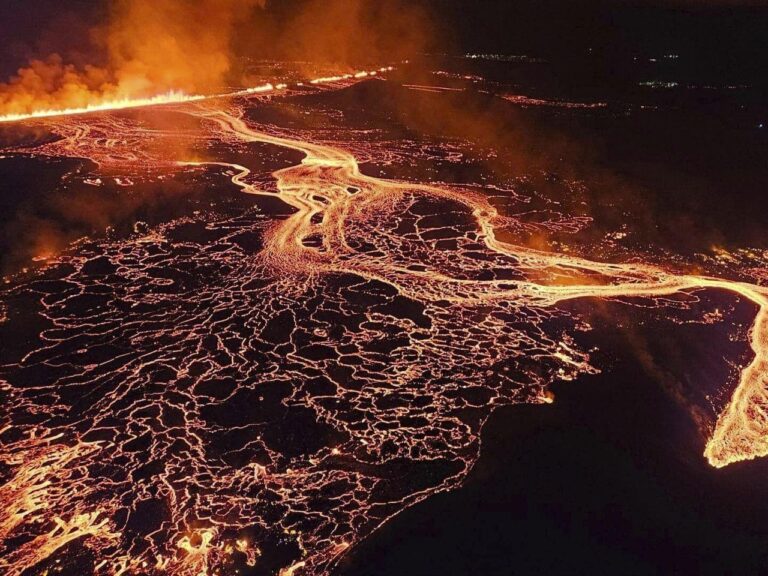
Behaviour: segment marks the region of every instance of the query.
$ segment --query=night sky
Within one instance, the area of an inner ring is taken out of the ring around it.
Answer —
[[[641,51],[651,52],[672,49],[690,54],[707,61],[751,60],[756,69],[765,59],[764,39],[768,33],[768,3],[761,0],[687,0],[646,2],[622,0],[416,0],[430,11],[436,24],[438,44],[451,51],[476,50],[533,53],[540,55],[566,55],[590,49],[617,54]],[[1,0],[0,35],[4,44],[0,71],[7,76],[26,56],[58,50],[76,50],[87,41],[87,25],[104,17],[108,3],[103,1],[71,0]],[[288,10],[303,0],[273,0],[267,9],[273,11]]]

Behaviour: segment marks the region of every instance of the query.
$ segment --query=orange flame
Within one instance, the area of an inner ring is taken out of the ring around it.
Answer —
[[[277,90],[285,90],[289,86],[284,83],[267,83],[259,86],[249,87],[238,91],[223,94],[203,95],[192,95],[173,90],[166,93],[147,98],[128,98],[108,100],[79,107],[35,110],[28,113],[17,113],[0,115],[0,123],[5,123],[44,118],[85,114],[97,112],[113,111],[143,107],[194,102],[213,98],[243,96],[268,93]],[[378,70],[362,71],[338,76],[317,78],[309,81],[311,85],[329,84],[352,80],[360,80],[394,70],[393,66],[379,68]],[[297,86],[303,86],[300,82]]]
[[[0,122],[13,122],[31,119],[92,113],[93,112],[128,109],[140,107],[197,101],[205,99],[207,96],[197,95],[188,95],[182,92],[170,91],[170,92],[152,97],[134,99],[128,98],[113,100],[108,100],[100,103],[90,104],[83,107],[56,109],[48,109],[36,110],[29,113],[0,115]]]

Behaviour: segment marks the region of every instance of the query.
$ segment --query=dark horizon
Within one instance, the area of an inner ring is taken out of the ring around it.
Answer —
[[[717,64],[752,58],[756,69],[766,58],[763,42],[768,33],[768,2],[730,1],[684,2],[657,2],[601,0],[418,0],[414,4],[423,6],[435,21],[435,47],[453,53],[484,51],[555,57],[566,57],[589,51],[613,57],[641,54],[660,54],[674,50],[688,57],[713,61]],[[31,56],[39,57],[55,51],[79,50],[88,40],[88,27],[106,18],[109,2],[38,0],[30,0],[5,11],[0,22],[0,37],[5,39],[5,49],[0,60],[0,71],[5,77],[11,74]],[[267,13],[288,13],[305,0],[286,0],[267,4]]]

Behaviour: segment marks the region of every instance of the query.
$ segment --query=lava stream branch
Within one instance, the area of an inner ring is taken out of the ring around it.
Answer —
[[[269,253],[275,263],[284,262],[294,271],[300,264],[308,273],[318,266],[317,251],[303,247],[303,239],[315,232],[312,215],[326,213],[321,225],[325,251],[320,261],[326,272],[349,272],[389,283],[401,293],[417,298],[455,299],[458,293],[466,304],[523,297],[547,305],[582,298],[659,297],[692,290],[716,289],[734,293],[754,303],[758,309],[749,342],[756,358],[743,370],[732,400],[719,419],[713,435],[707,445],[705,455],[713,466],[721,467],[733,462],[768,455],[768,302],[768,289],[750,284],[692,275],[678,275],[650,265],[602,263],[575,257],[532,250],[496,240],[493,223],[498,217],[496,210],[480,196],[433,186],[382,180],[362,175],[353,154],[330,146],[291,140],[253,131],[240,119],[222,112],[215,112],[218,126],[245,141],[269,143],[305,153],[302,165],[274,173],[281,198],[298,212],[272,232]],[[343,240],[344,218],[349,212],[349,203],[372,197],[378,199],[413,191],[463,203],[472,210],[488,249],[512,257],[533,271],[563,268],[600,274],[606,283],[565,286],[520,282],[511,290],[499,286],[505,283],[460,281],[434,271],[420,272],[365,262],[362,267],[348,267],[340,256],[351,251]],[[259,193],[242,182],[242,172],[232,182],[250,193]],[[349,188],[364,190],[363,195],[349,194]],[[436,285],[446,290],[438,293],[432,290]],[[324,193],[324,202],[312,200]]]

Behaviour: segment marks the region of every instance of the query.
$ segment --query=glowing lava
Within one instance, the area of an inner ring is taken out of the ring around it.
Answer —
[[[743,370],[733,400],[721,416],[705,454],[716,467],[768,453],[766,378],[768,363],[768,287],[680,273],[641,263],[612,264],[534,250],[498,239],[496,230],[509,223],[481,192],[466,189],[376,178],[361,172],[357,152],[307,134],[249,122],[247,90],[236,98],[190,102],[174,111],[186,113],[198,126],[184,134],[190,149],[227,149],[201,161],[157,151],[154,142],[170,135],[119,115],[58,118],[51,127],[62,138],[35,149],[47,155],[88,157],[123,184],[153,171],[187,171],[193,176],[224,175],[241,191],[291,209],[272,217],[256,208],[235,216],[186,218],[127,238],[80,245],[45,270],[45,275],[11,283],[0,294],[8,331],[35,315],[41,327],[27,341],[17,342],[0,368],[0,461],[6,482],[0,490],[0,572],[17,576],[70,556],[80,558],[82,574],[196,576],[234,572],[263,564],[273,573],[296,576],[327,574],[344,553],[394,515],[434,493],[458,486],[477,459],[481,427],[496,405],[550,402],[549,384],[595,370],[570,335],[574,322],[557,304],[579,298],[645,298],[652,302],[682,291],[722,290],[752,301],[759,309],[749,337],[755,360]],[[258,168],[254,157],[292,152],[279,170]],[[354,75],[318,79],[317,83],[353,82]],[[34,308],[35,313],[13,314],[18,301]]]
[[[439,299],[470,305],[519,299],[551,307],[563,301],[582,298],[655,297],[693,290],[718,289],[735,293],[754,303],[759,310],[750,333],[750,342],[755,358],[743,371],[731,402],[721,416],[704,453],[713,466],[722,467],[733,462],[768,455],[768,288],[750,284],[700,276],[672,274],[652,265],[599,263],[571,256],[546,253],[496,240],[493,223],[499,218],[496,209],[480,196],[433,186],[379,180],[361,174],[355,157],[344,150],[276,137],[250,130],[242,120],[217,112],[210,116],[225,130],[246,141],[263,142],[294,149],[307,155],[300,167],[285,169],[274,174],[283,200],[297,209],[297,213],[272,232],[264,254],[274,266],[284,266],[292,271],[303,266],[308,274],[321,270],[327,273],[347,272],[388,283],[401,294],[420,300]],[[507,281],[461,281],[436,271],[417,272],[377,260],[348,268],[345,256],[355,257],[356,252],[345,239],[346,223],[360,197],[390,204],[414,190],[426,195],[464,204],[473,212],[487,249],[520,261],[520,269],[528,272],[545,271],[553,277],[568,277],[579,271],[599,276],[604,284],[569,282],[567,286],[517,281],[514,288],[506,288]],[[262,193],[243,182],[248,169],[232,165],[237,174],[231,181],[248,193]],[[318,234],[323,240],[323,252],[305,247],[305,239]],[[313,224],[312,217],[323,215],[321,224]]]

